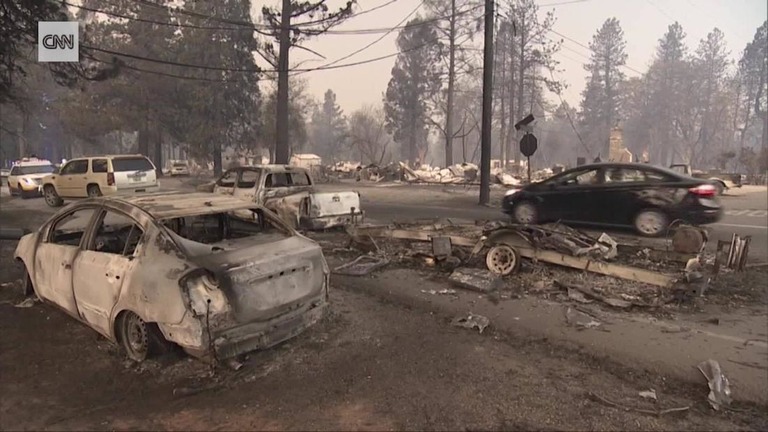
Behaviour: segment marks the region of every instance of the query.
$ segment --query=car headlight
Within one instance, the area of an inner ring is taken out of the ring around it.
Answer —
[[[510,189],[506,191],[505,196],[509,196],[513,195],[521,190],[519,189]]]

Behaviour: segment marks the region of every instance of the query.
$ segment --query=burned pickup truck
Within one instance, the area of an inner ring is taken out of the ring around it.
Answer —
[[[283,220],[294,228],[314,230],[348,225],[362,220],[364,213],[360,207],[360,194],[354,191],[336,192],[317,192],[309,172],[303,168],[284,165],[257,165],[233,168],[224,172],[220,178],[214,182],[198,186],[197,191],[229,195],[263,206],[277,213]]]

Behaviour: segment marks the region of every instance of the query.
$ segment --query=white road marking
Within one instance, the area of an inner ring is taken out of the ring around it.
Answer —
[[[756,210],[744,209],[742,210],[726,210],[724,215],[733,216],[761,217],[764,218],[768,217],[768,210]]]
[[[739,224],[738,224],[716,223],[711,225],[722,226],[740,228],[758,229],[763,230],[768,230],[768,226],[745,225]]]

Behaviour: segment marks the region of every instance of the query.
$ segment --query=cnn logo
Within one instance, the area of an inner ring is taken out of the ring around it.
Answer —
[[[78,22],[73,21],[53,22],[48,22],[42,21],[38,23],[38,62],[79,62],[79,27]]]

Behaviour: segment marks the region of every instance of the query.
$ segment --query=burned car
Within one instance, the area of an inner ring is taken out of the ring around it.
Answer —
[[[156,193],[130,197],[99,197],[76,202],[58,212],[36,232],[22,237],[14,254],[26,268],[25,290],[44,301],[52,303],[121,346],[132,360],[141,361],[171,341],[193,356],[223,359],[253,350],[267,348],[297,335],[321,319],[328,302],[329,270],[320,246],[292,229],[266,208],[231,197],[199,193]],[[251,212],[250,221],[233,216],[234,212]]]
[[[306,169],[287,165],[256,165],[239,167],[225,171],[217,181],[199,186],[198,191],[229,195],[256,203],[274,211],[287,223],[295,228],[317,230],[348,225],[363,220],[364,214],[360,207],[360,194],[354,191],[336,192],[317,192],[311,177]]]

